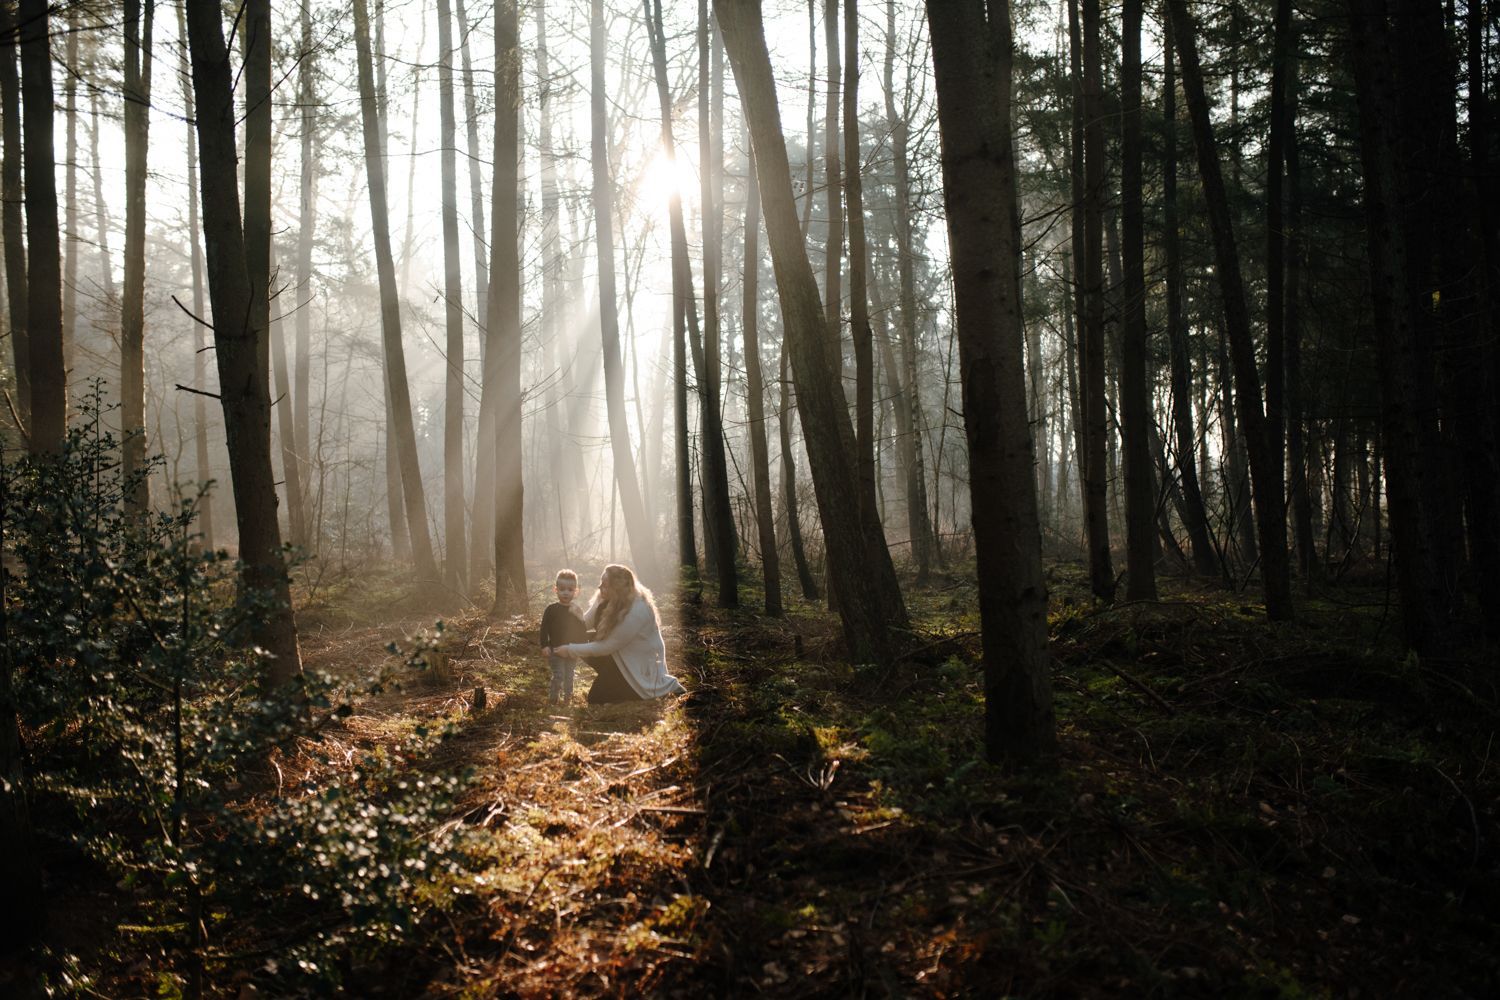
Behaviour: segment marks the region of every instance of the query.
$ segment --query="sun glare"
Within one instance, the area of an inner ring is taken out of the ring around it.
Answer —
[[[647,212],[665,212],[673,195],[678,193],[686,203],[693,201],[698,187],[698,178],[691,164],[682,155],[674,158],[659,149],[642,172],[639,188],[639,200]]]

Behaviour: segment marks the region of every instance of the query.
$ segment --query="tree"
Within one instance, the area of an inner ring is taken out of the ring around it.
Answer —
[[[236,186],[235,112],[229,61],[217,5],[189,4],[187,18],[202,165],[202,207],[214,325],[214,343],[231,466],[244,585],[252,591],[269,596],[273,604],[257,622],[254,640],[273,655],[267,673],[275,685],[291,680],[301,671],[295,622],[281,549],[269,439],[270,406],[267,364],[267,331],[254,325],[257,295],[265,297],[265,287],[252,284]],[[269,233],[269,219],[261,219],[256,225]]]
[[[594,217],[597,248],[601,338],[609,429],[616,481],[637,575],[650,580],[654,575],[655,557],[653,539],[640,494],[624,403],[624,375],[620,352],[614,257],[613,188],[608,159],[605,86],[605,34],[602,0],[590,0],[591,103],[591,151]]]
[[[704,298],[702,363],[697,366],[702,430],[702,471],[705,536],[711,570],[717,577],[719,606],[738,606],[735,527],[729,495],[728,466],[722,421],[720,289],[722,265],[722,139],[723,75],[721,45],[711,44],[708,0],[699,0],[699,108],[701,213],[703,229]]]
[[[155,3],[147,0],[142,20],[141,0],[126,0],[124,24],[124,112],[126,155],[126,206],[125,267],[120,334],[122,421],[123,430],[122,461],[126,481],[130,481],[135,470],[146,467],[144,339],[145,233],[146,186],[151,88],[152,42]],[[125,498],[126,507],[138,518],[144,518],[149,506],[148,480],[143,476],[134,479],[135,487]]]
[[[1142,66],[1141,57],[1142,0],[1124,0],[1122,29],[1123,61],[1121,69],[1122,97],[1122,253],[1125,284],[1120,383],[1120,404],[1124,457],[1127,533],[1127,600],[1154,600],[1156,596],[1154,565],[1156,547],[1154,526],[1156,497],[1152,476],[1151,429],[1154,425],[1147,368],[1148,338],[1146,319],[1146,294],[1142,171],[1143,159],[1141,117]]]
[[[21,0],[19,14],[23,107],[26,235],[27,241],[27,326],[30,390],[30,447],[34,454],[56,453],[62,448],[66,423],[66,378],[62,337],[60,249],[53,138],[54,107],[49,42],[50,23],[47,0]]]
[[[417,453],[401,330],[400,305],[390,244],[382,143],[373,76],[366,0],[354,0],[353,8],[365,162],[371,204],[372,234],[376,257],[379,286],[386,390],[390,399],[391,425],[390,438],[394,440],[399,464],[407,531],[418,576],[430,581],[439,579],[427,529],[427,514]]]
[[[869,257],[865,229],[858,118],[858,21],[857,0],[844,0],[844,61],[843,111],[844,161],[848,166],[845,190],[848,211],[851,333],[853,342],[856,374],[856,450],[860,484],[859,503],[861,517],[869,534],[882,536],[876,544],[885,545],[877,508],[875,480],[873,334],[869,317]]]
[[[1436,521],[1441,507],[1434,493],[1441,479],[1434,465],[1440,456],[1433,421],[1435,392],[1431,360],[1417,336],[1416,305],[1409,281],[1406,235],[1401,218],[1404,190],[1392,128],[1398,121],[1392,53],[1392,28],[1382,7],[1371,0],[1348,0],[1353,46],[1371,286],[1375,316],[1381,387],[1381,424],[1397,584],[1406,642],[1420,653],[1440,652],[1448,642],[1449,608]]]
[[[1020,276],[1021,234],[1010,117],[1013,58],[1009,0],[927,0],[942,143],[943,189],[952,258],[965,428],[968,441],[986,698],[985,748],[991,761],[1029,762],[1051,754],[1055,740],[1046,635],[1047,596],[1042,574],[1032,444],[1027,420]]]
[[[294,384],[292,397],[294,410],[293,451],[301,480],[305,483],[311,452],[310,413],[310,367],[311,311],[307,305],[311,300],[313,281],[312,253],[317,222],[316,198],[318,165],[317,140],[317,98],[315,80],[317,53],[312,30],[310,2],[301,5],[301,44],[298,93],[301,133],[298,236],[296,254],[296,286]],[[301,519],[305,531],[311,520],[309,490],[299,490],[302,501]],[[294,534],[293,543],[306,546],[314,541],[306,534],[299,538]]]
[[[190,124],[186,131],[186,150],[188,185],[188,229],[193,315],[201,320],[207,320],[198,206],[200,196],[197,171],[198,162],[195,129]],[[208,443],[207,393],[203,391],[207,378],[207,348],[204,322],[193,323],[193,380],[198,392],[193,393],[195,477],[200,489],[211,479]],[[179,41],[179,72],[186,117],[190,123],[194,120],[194,107],[187,27],[183,7],[177,9]],[[199,505],[197,523],[206,548],[212,551],[215,547],[213,490],[203,491]]]
[[[1085,448],[1080,460],[1084,490],[1085,521],[1092,593],[1102,601],[1114,601],[1116,585],[1110,550],[1107,499],[1107,445],[1109,430],[1105,385],[1103,204],[1105,175],[1104,116],[1102,97],[1099,0],[1082,0],[1082,124],[1083,154],[1082,225],[1083,247],[1081,277],[1083,294],[1079,356],[1082,423]]]
[[[669,199],[669,225],[672,260],[673,316],[673,388],[676,519],[678,538],[678,566],[696,571],[697,559],[694,522],[688,411],[687,338],[688,301],[692,294],[691,266],[687,255],[686,234],[680,194],[674,185]],[[676,147],[672,118],[672,104],[667,74],[664,31],[660,0],[644,0],[646,21],[651,45],[654,76],[662,120],[662,148],[669,161],[675,162]]]
[[[518,15],[515,0],[501,0],[495,8],[496,113],[491,244],[492,263],[487,305],[484,395],[494,395],[495,445],[495,507],[493,535],[496,582],[495,613],[524,611],[528,591],[524,564],[522,455],[521,322],[521,275],[517,194],[520,189],[518,132],[521,97],[519,70]]]
[[[1175,64],[1170,22],[1165,23],[1163,111],[1165,133],[1163,137],[1163,229],[1162,240],[1164,260],[1175,454],[1183,499],[1183,519],[1191,542],[1193,566],[1199,575],[1209,577],[1216,573],[1215,551],[1210,538],[1195,453],[1196,439],[1192,400],[1192,375],[1182,303],[1183,295],[1182,255],[1177,205],[1177,154],[1178,144]]]
[[[832,579],[849,582],[839,593],[838,609],[849,650],[854,657],[888,664],[898,656],[899,642],[894,632],[907,626],[907,614],[888,554],[884,562],[875,558],[849,497],[857,496],[858,482],[853,456],[853,430],[840,384],[838,346],[827,323],[798,220],[759,3],[715,0],[715,9],[751,133],[769,243],[781,305],[785,345],[797,385],[797,404],[802,420]]]
[[[917,361],[916,298],[912,240],[910,171],[908,151],[910,129],[906,109],[898,113],[894,92],[895,27],[895,0],[887,0],[886,39],[883,70],[886,119],[891,138],[896,256],[899,290],[902,377],[905,393],[896,393],[897,405],[905,417],[898,415],[899,457],[905,471],[908,531],[917,564],[917,583],[925,583],[938,550],[928,509],[923,439],[920,431],[921,409]],[[889,365],[893,378],[896,366]]]
[[[3,129],[3,163],[0,167],[0,194],[3,198],[0,221],[3,231],[8,320],[17,390],[17,404],[26,432],[31,428],[31,395],[29,298],[27,284],[24,207],[22,175],[23,165],[20,88],[16,67],[16,39],[15,14],[12,3],[0,1],[0,125]]]
[[[1292,616],[1281,464],[1273,457],[1270,433],[1261,403],[1260,387],[1237,248],[1196,48],[1195,26],[1185,0],[1168,0],[1175,42],[1181,61],[1182,77],[1214,243],[1215,267],[1222,294],[1225,320],[1232,357],[1236,401],[1251,466],[1251,478],[1261,562],[1261,574],[1267,614],[1272,621],[1289,620]]]
[[[445,583],[454,590],[464,590],[469,555],[465,542],[465,510],[463,472],[464,438],[463,310],[456,182],[456,131],[453,84],[453,46],[449,0],[438,0],[441,196],[444,275],[446,389],[444,411],[444,503]]]
[[[747,385],[748,432],[750,440],[756,521],[762,561],[766,615],[774,617],[782,615],[780,562],[776,541],[765,424],[764,387],[759,346],[759,255],[760,201],[753,155],[750,151],[747,166],[742,328]],[[750,149],[747,135],[746,150]]]

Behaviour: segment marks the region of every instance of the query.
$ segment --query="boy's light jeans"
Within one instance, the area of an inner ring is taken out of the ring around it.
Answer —
[[[549,702],[567,704],[572,702],[575,662],[572,658],[549,653],[548,659],[551,670],[551,677],[549,691]]]

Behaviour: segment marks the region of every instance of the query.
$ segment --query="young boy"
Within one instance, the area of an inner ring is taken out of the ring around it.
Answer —
[[[554,586],[557,602],[549,606],[543,614],[540,631],[540,644],[551,669],[549,704],[569,704],[572,699],[575,661],[571,658],[555,655],[552,650],[557,646],[588,641],[581,610],[573,604],[578,591],[578,576],[571,568],[558,571]]]

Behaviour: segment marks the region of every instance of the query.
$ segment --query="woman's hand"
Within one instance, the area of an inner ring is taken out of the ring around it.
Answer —
[[[553,647],[552,654],[566,658],[573,659],[577,657],[573,652],[570,645],[565,644]]]

